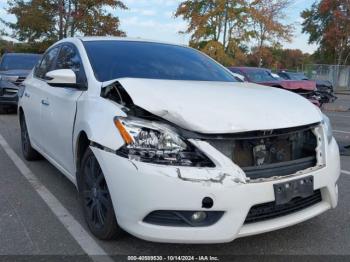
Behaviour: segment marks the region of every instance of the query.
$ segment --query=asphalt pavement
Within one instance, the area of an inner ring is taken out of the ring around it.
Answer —
[[[168,255],[209,255],[214,256],[241,255],[345,255],[350,256],[350,156],[341,157],[343,171],[339,183],[339,204],[337,208],[308,221],[282,230],[255,236],[238,239],[230,243],[210,245],[187,245],[154,243],[141,240],[127,234],[120,240],[107,242],[98,240],[90,235],[86,226],[79,203],[77,192],[73,184],[45,159],[37,162],[27,162],[22,158],[20,146],[20,132],[17,115],[13,114],[0,114],[0,255],[52,255],[65,256],[93,254],[105,254],[109,256],[128,255],[147,255],[151,256]],[[334,134],[341,146],[350,145],[350,111],[340,110],[332,110],[326,112],[333,124]],[[349,101],[350,108],[350,96],[343,96],[340,101]],[[117,260],[115,256],[110,259]]]

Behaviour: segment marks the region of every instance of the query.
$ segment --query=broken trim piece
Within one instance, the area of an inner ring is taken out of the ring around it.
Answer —
[[[90,142],[90,146],[98,149],[106,151],[106,152],[116,154],[116,150],[111,149],[98,143],[94,142]]]
[[[222,184],[226,177],[229,177],[229,175],[225,173],[221,173],[220,175],[215,178],[189,178],[183,177],[179,168],[176,169],[176,170],[178,178],[184,181],[189,182],[195,182],[200,183],[205,182],[218,183]]]

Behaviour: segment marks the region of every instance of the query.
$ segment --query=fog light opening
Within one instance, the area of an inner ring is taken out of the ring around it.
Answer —
[[[196,212],[194,212],[191,217],[191,221],[195,223],[200,223],[204,221],[207,217],[207,216],[206,212],[200,211]]]

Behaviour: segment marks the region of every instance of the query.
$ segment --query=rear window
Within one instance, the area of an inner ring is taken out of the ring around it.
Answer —
[[[293,80],[308,80],[308,78],[302,73],[288,73],[290,79]]]
[[[173,45],[145,42],[109,40],[111,41],[85,41],[84,45],[97,79],[102,82],[114,79],[127,77],[134,78],[160,79],[175,80],[217,81],[228,82],[237,82],[233,75],[222,66],[198,51],[189,48]]]
[[[0,71],[15,70],[30,70],[37,64],[41,57],[41,55],[4,55],[1,61],[0,67]]]
[[[250,71],[246,71],[246,73],[249,78],[252,82],[263,82],[272,81],[276,81],[276,80],[268,71],[262,70],[248,70]]]

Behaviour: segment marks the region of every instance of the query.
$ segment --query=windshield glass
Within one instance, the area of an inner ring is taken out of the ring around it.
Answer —
[[[114,79],[127,77],[134,78],[177,80],[217,81],[230,82],[237,82],[234,76],[223,67],[217,64],[217,63],[201,53],[193,49],[174,45],[147,42],[125,41],[109,40],[107,41],[86,41],[84,44],[97,79],[102,82]]]
[[[18,70],[22,69],[23,70],[29,70],[33,68],[37,63],[41,57],[41,55],[4,55],[1,61],[0,67],[0,71],[14,70]]]
[[[274,81],[276,80],[268,71],[264,70],[250,70],[246,72],[246,73],[251,81],[254,82],[259,82]]]

